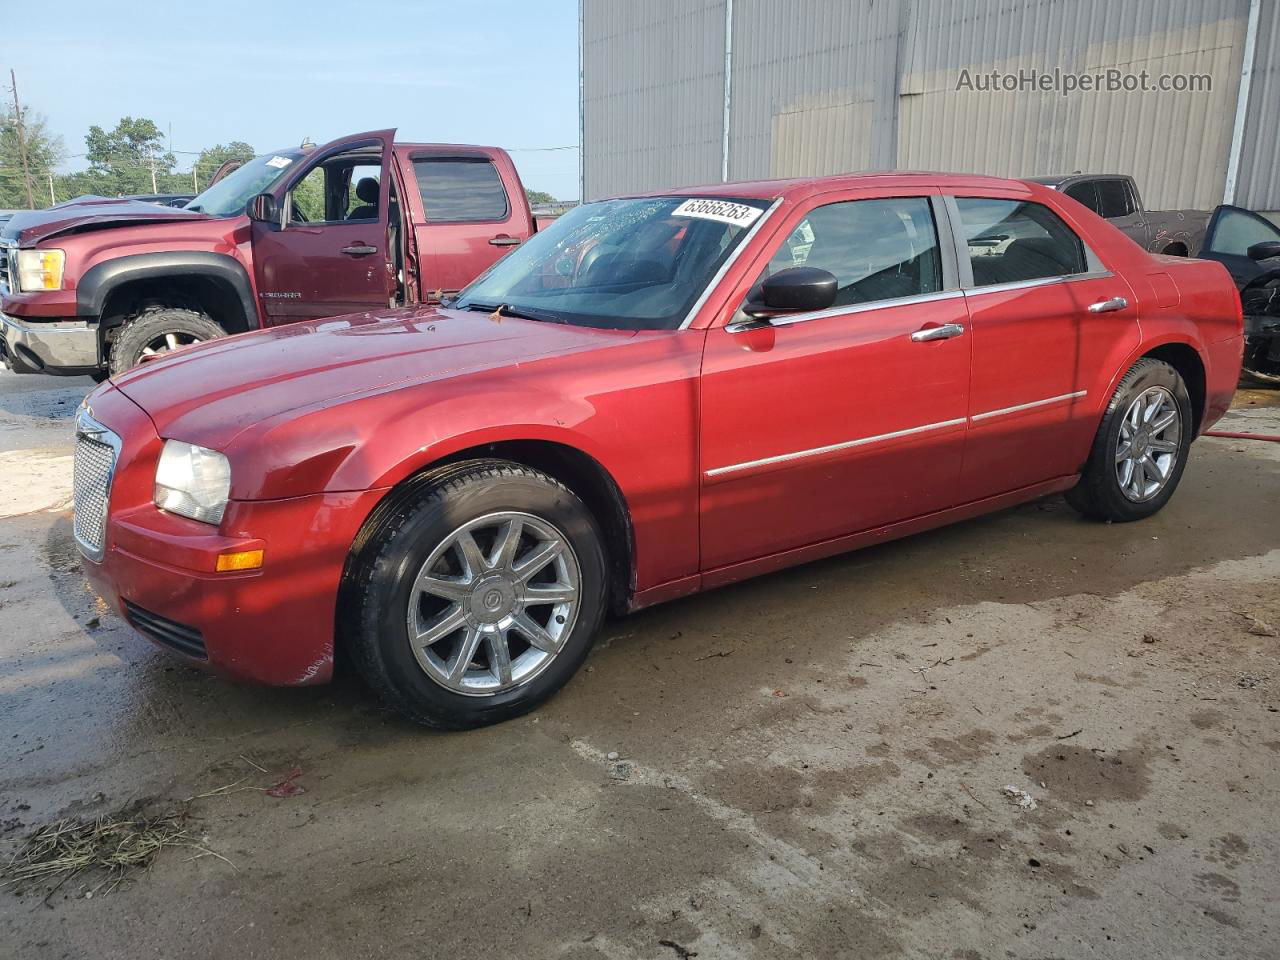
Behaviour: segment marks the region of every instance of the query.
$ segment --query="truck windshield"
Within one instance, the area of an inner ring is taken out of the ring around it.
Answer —
[[[514,314],[578,325],[615,329],[652,330],[678,328],[698,297],[769,205],[765,200],[667,196],[603,201],[577,207],[531,238],[466,288],[449,306],[461,309],[494,309],[500,305]]]
[[[188,203],[185,209],[208,214],[215,217],[234,217],[244,213],[249,200],[270,187],[275,181],[286,174],[303,155],[301,151],[295,150],[256,157],[211,186]]]

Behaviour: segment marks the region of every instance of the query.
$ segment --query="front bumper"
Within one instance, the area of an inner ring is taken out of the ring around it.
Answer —
[[[100,369],[100,341],[98,324],[75,320],[25,321],[0,311],[0,361],[16,373],[43,373],[59,375],[80,375]]]
[[[101,560],[93,561],[82,548],[82,566],[94,590],[142,635],[189,663],[237,679],[273,685],[305,685],[325,682],[332,674],[338,594],[347,555],[361,525],[385,491],[316,494],[280,500],[230,502],[219,528],[160,511],[151,503],[155,466],[162,443],[148,417],[119,391],[106,384],[88,398],[91,416],[120,436],[120,450],[110,491]],[[220,553],[263,549],[263,568],[251,572],[217,573],[215,564]]]
[[[141,634],[180,658],[231,678],[272,685],[304,685],[326,682],[332,673],[338,591],[348,550],[363,519],[381,495],[377,493],[317,495],[287,500],[229,504],[225,525],[254,536],[224,535],[212,527],[143,506],[108,517],[105,553],[100,563],[82,555],[82,566],[94,590]],[[246,573],[216,573],[216,559],[220,553],[264,549],[264,568]]]

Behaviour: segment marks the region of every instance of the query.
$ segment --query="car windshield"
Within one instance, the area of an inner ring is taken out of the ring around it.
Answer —
[[[500,306],[512,314],[578,325],[616,329],[649,330],[678,328],[699,296],[768,205],[768,201],[676,196],[613,200],[585,204],[570,211],[499,262],[467,288],[450,305],[458,309],[494,309]]]
[[[250,199],[267,189],[290,169],[303,155],[302,151],[295,150],[259,156],[246,163],[211,186],[185,205],[185,209],[208,214],[215,217],[234,217],[244,213]]]

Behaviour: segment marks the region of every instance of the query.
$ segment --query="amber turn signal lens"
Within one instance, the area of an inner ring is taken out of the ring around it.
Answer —
[[[216,568],[217,572],[228,572],[260,569],[263,564],[264,553],[262,549],[222,554],[217,557]]]

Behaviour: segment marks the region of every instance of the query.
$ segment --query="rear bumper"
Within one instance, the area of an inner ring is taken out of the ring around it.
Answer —
[[[141,634],[185,661],[235,679],[273,685],[304,685],[326,682],[332,673],[338,591],[348,551],[362,522],[383,491],[345,494],[320,494],[278,501],[232,502],[219,529],[160,511],[149,504],[109,516],[101,562],[82,556],[82,566],[95,591]],[[264,567],[247,573],[216,573],[216,560],[220,553],[263,549]]]
[[[98,324],[77,320],[28,321],[0,312],[0,361],[15,372],[63,375],[79,375],[100,369],[100,344]]]

